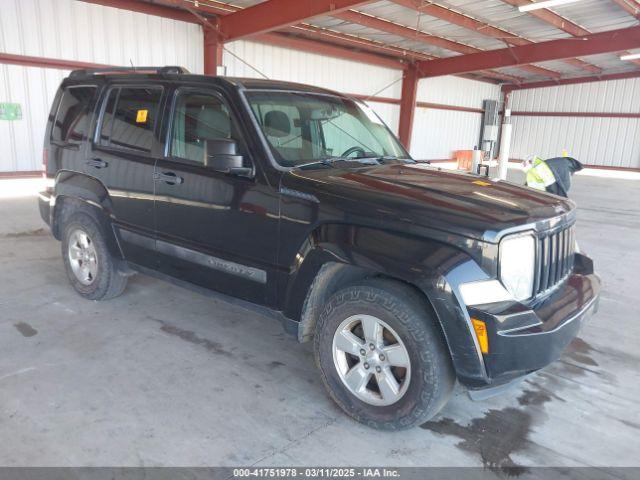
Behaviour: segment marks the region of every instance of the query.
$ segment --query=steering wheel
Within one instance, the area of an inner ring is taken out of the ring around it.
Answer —
[[[358,146],[353,146],[348,149],[344,152],[342,153],[341,157],[348,157],[354,153],[358,153],[359,155],[357,156],[361,157],[365,156],[366,152],[365,151],[362,147]]]

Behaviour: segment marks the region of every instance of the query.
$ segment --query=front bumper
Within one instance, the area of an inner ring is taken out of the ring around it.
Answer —
[[[565,348],[578,334],[585,320],[593,313],[597,311],[600,287],[600,280],[594,272],[592,260],[582,254],[576,254],[574,272],[550,294],[527,305],[515,302],[503,302],[467,308],[469,316],[485,322],[489,336],[489,353],[483,355],[487,381],[485,385],[474,385],[473,389],[497,388],[527,374],[540,369],[560,358]]]

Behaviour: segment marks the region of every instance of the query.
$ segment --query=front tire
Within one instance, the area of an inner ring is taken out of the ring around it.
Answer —
[[[75,290],[83,297],[92,300],[105,300],[119,296],[124,290],[128,279],[118,268],[118,259],[114,259],[108,250],[101,225],[90,215],[84,212],[77,212],[70,215],[64,226],[62,241],[62,254],[68,278]]]
[[[391,280],[374,279],[341,290],[330,298],[318,321],[314,344],[316,362],[321,372],[322,379],[330,395],[340,408],[356,420],[374,428],[386,430],[401,430],[426,422],[444,406],[450,397],[455,381],[453,367],[441,332],[424,298],[412,289]]]

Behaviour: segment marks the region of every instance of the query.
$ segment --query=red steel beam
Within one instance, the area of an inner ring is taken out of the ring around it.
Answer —
[[[352,35],[321,28],[306,24],[302,24],[286,28],[287,32],[338,45],[368,51],[375,54],[388,55],[397,59],[405,59],[414,61],[435,59],[436,57],[424,53],[389,45]]]
[[[519,37],[512,33],[490,25],[463,14],[454,11],[436,4],[425,2],[421,0],[390,0],[395,3],[405,7],[440,19],[483,35],[498,39],[508,43],[517,44],[521,41],[527,42],[527,40]]]
[[[193,15],[187,11],[182,10],[155,3],[149,3],[131,0],[81,0],[87,3],[89,3],[147,14],[186,22],[200,24],[201,22]]]
[[[484,113],[484,109],[451,105],[427,102],[417,102],[417,107],[421,108],[453,111],[473,113],[477,113],[481,114]]]
[[[330,15],[336,18],[385,32],[439,47],[459,53],[467,54],[482,51],[477,48],[441,37],[421,32],[417,30],[386,20],[359,12],[350,10],[340,13]]]
[[[242,9],[229,4],[220,2],[216,0],[206,0],[207,3],[184,0],[150,0],[156,3],[161,4],[197,12],[206,15],[226,15],[237,12]]]
[[[640,113],[610,112],[569,112],[547,111],[512,111],[510,115],[515,116],[546,117],[568,117],[591,118],[627,118],[636,119],[640,118]]]
[[[299,24],[285,28],[285,31],[329,43],[333,45],[356,49],[379,55],[387,55],[400,60],[405,60],[417,61],[438,58],[431,55],[373,41],[356,36],[317,27],[307,24]],[[225,15],[242,10],[238,7],[211,0],[205,4],[201,3],[197,6],[190,4],[190,9],[206,14]],[[485,71],[480,74],[493,83],[497,80],[521,83],[524,79],[520,77],[504,74],[497,72]],[[155,0],[167,4],[172,4],[183,7],[186,0]],[[367,57],[363,57],[360,61],[367,63]],[[481,78],[474,77],[475,80],[486,81]],[[535,73],[544,73],[536,69]],[[281,39],[279,43],[286,42]],[[299,43],[296,47],[302,47]]]
[[[592,32],[570,21],[556,13],[548,9],[542,8],[543,9],[533,10],[526,13],[550,25],[575,37],[588,35]],[[515,7],[517,7],[530,4],[535,2],[531,0],[502,0],[503,2]]]
[[[475,73],[479,75],[503,81],[507,81],[516,84],[520,84],[526,80],[522,77],[506,74],[499,72],[488,70],[481,70]]]
[[[135,0],[81,0],[86,2],[178,20],[203,25],[205,36],[205,74],[215,75],[217,68],[221,61],[222,43],[213,37],[211,30],[207,24],[215,24],[216,19],[211,17],[203,17],[199,14],[207,15],[211,14],[228,15],[232,12],[239,12],[243,10],[230,5],[215,3],[201,3],[197,6],[183,0],[155,0],[160,3],[152,4]],[[319,42],[293,38],[279,33],[260,35],[254,39],[271,44],[299,50],[320,53],[335,57],[398,69],[402,69],[406,66],[400,61],[397,54],[392,47],[388,48],[383,47],[376,52],[373,51],[372,45],[368,45],[369,52],[356,51],[339,45],[335,39],[326,47]],[[173,5],[182,9],[187,8],[192,11],[173,9]],[[415,60],[424,60],[430,58],[426,56]],[[327,43],[328,35],[321,39]],[[291,26],[288,31],[293,31]],[[351,49],[356,45],[350,45]]]
[[[448,22],[475,32],[479,34],[497,39],[502,41],[508,45],[517,46],[532,44],[534,42],[513,33],[480,21],[471,17],[432,3],[425,3],[421,0],[392,0],[393,2],[403,6]],[[593,73],[599,73],[603,70],[596,66],[582,60],[573,58],[575,59],[566,59],[565,62],[571,65]]]
[[[219,40],[217,32],[209,28],[204,28],[204,75],[217,75],[217,67],[222,65],[223,45]]]
[[[93,68],[101,68],[110,67],[110,65],[85,62],[69,60],[40,57],[27,56],[4,53],[0,53],[0,64],[9,64],[29,67],[48,68],[69,70]]]
[[[2,53],[0,53],[0,64],[9,64],[32,67],[70,70],[88,68],[105,68],[110,67],[113,65],[100,64],[68,60],[26,56]],[[421,108],[430,108],[481,113],[481,110],[450,105],[421,102],[415,104]],[[397,105],[402,104],[402,100],[388,97],[369,96],[358,94],[346,94],[352,97],[362,100],[379,103],[393,104]]]
[[[401,103],[401,99],[387,97],[371,96],[359,94],[348,94],[349,96],[363,101],[367,101],[379,103],[392,104],[398,105]]]
[[[640,4],[634,0],[612,0],[625,11],[636,18],[640,19]]]
[[[384,44],[356,36],[317,27],[306,24],[301,24],[292,27],[288,27],[287,31],[304,37],[318,40],[332,44],[357,49],[363,51],[381,55],[389,55],[391,58],[412,61],[429,60],[437,58],[426,53],[403,49],[399,47]],[[521,77],[490,71],[483,71],[476,74],[464,76],[470,79],[480,81],[496,84],[502,83],[506,81],[517,84],[522,83],[525,79]]]
[[[576,38],[555,40],[466,55],[429,61],[420,62],[419,67],[423,77],[429,77],[473,72],[478,70],[517,66],[532,63],[554,60],[560,60],[577,56],[586,56],[613,52],[640,47],[640,25],[627,28],[598,33]]]
[[[481,114],[484,113],[484,109],[445,104],[416,101],[416,107],[421,108],[464,112]],[[392,104],[401,104],[401,99],[386,97],[369,96],[358,94],[347,94],[350,96],[365,101]],[[640,116],[640,114],[636,115]]]
[[[396,69],[404,69],[407,65],[399,60],[384,56],[364,52],[360,52],[326,43],[312,40],[275,33],[268,33],[256,36],[255,40],[261,42],[287,48],[340,58]]]
[[[590,31],[550,10],[542,8],[544,9],[533,10],[527,13],[550,25],[571,35],[577,37],[588,35],[592,33]],[[533,0],[501,0],[504,2],[515,7],[535,3]],[[632,60],[632,62],[640,65],[640,60]],[[624,51],[619,53],[621,55],[628,54],[629,52]]]
[[[193,23],[204,24],[205,38],[205,74],[215,74],[221,58],[222,48],[219,42],[216,47],[208,25],[214,24],[216,19],[209,15],[226,15],[243,10],[237,7],[212,0],[197,5],[183,0],[157,0],[152,4],[135,0],[81,0],[86,2]],[[403,60],[418,61],[437,58],[427,54],[384,44],[355,36],[303,24],[288,27],[285,31],[312,38],[330,44],[325,50],[330,56],[394,68],[403,68],[407,66],[399,62]],[[304,51],[318,52],[318,42],[307,42],[304,38],[299,41],[289,36],[275,34],[261,39],[268,43]],[[517,83],[523,82],[524,78],[489,71],[479,73],[488,78]]]
[[[419,75],[417,70],[413,65],[404,72],[402,84],[402,90],[400,107],[398,138],[408,151],[409,151],[411,139],[417,99],[417,92],[419,79]]]
[[[275,30],[299,23],[316,16],[336,13],[367,2],[372,0],[269,0],[220,18],[219,29],[225,42],[236,40],[250,36]]]
[[[562,79],[555,81],[546,81],[522,83],[518,85],[503,85],[502,90],[505,92],[510,92],[516,90],[539,88],[576,84],[589,83],[603,81],[616,80],[640,77],[640,70],[620,73],[607,74],[595,76],[588,76]]]
[[[468,54],[483,52],[480,49],[441,37],[421,32],[409,27],[404,26],[396,23],[359,12],[353,11],[346,11],[338,14],[332,14],[333,17],[341,19],[351,23],[354,23],[378,30],[442,48],[459,53]],[[560,78],[562,74],[544,68],[532,65],[525,65],[521,68],[532,73],[552,78]]]
[[[301,23],[287,27],[283,31],[329,43],[333,45],[367,51],[370,53],[392,57],[395,59],[420,60],[425,60],[437,58],[426,54],[389,45],[355,36],[313,26],[305,23]],[[199,13],[222,15],[226,15],[243,10],[241,8],[228,4],[221,3],[214,0],[207,0],[207,4],[201,3],[197,6],[183,0],[160,0],[164,3],[170,3],[183,8],[185,4],[191,9]]]

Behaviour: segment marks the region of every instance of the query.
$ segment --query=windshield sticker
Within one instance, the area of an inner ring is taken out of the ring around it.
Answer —
[[[145,109],[137,110],[136,123],[146,123],[147,121],[148,114],[148,110]]]

